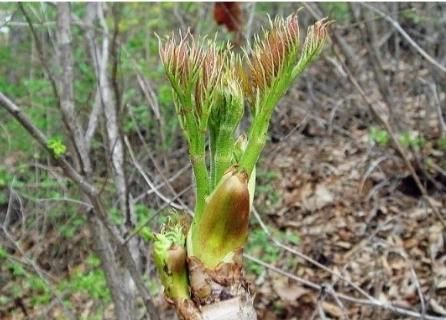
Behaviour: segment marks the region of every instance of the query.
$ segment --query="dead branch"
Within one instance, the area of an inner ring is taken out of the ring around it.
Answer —
[[[103,32],[102,42],[100,52],[93,38],[89,34],[88,42],[94,63],[98,86],[99,94],[107,131],[109,152],[113,169],[116,188],[117,188],[121,212],[126,218],[129,223],[132,220],[130,212],[128,197],[127,182],[124,167],[124,150],[120,133],[119,125],[116,102],[113,97],[110,80],[108,76],[107,70],[109,59],[109,32],[105,20],[103,8],[103,4],[91,4],[89,11],[96,12],[96,17],[99,21]]]
[[[125,138],[125,143],[128,149],[130,156],[132,160],[133,164],[144,179],[151,190],[149,191],[152,191],[161,199],[166,203],[168,203],[174,208],[180,210],[184,210],[190,213],[192,212],[190,209],[183,204],[178,204],[174,202],[166,196],[159,191],[159,190],[149,178],[141,166],[137,161],[134,155],[133,151],[127,138]]]
[[[376,13],[382,17],[386,20],[391,23],[391,24],[406,40],[411,46],[415,48],[415,50],[419,52],[421,56],[422,56],[430,63],[442,71],[446,73],[446,67],[442,65],[438,62],[432,57],[413,40],[410,36],[400,25],[400,24],[391,17],[377,8],[367,3],[360,2],[361,5],[368,8]]]
[[[11,189],[6,216],[6,218],[0,226],[0,235],[3,235],[7,242],[9,242],[16,251],[20,254],[21,258],[16,257],[8,255],[8,258],[13,260],[27,267],[41,279],[45,284],[55,298],[57,302],[61,307],[66,317],[71,320],[76,319],[72,312],[63,302],[62,297],[56,288],[52,284],[48,278],[49,278],[45,271],[40,268],[37,263],[26,254],[25,250],[21,247],[20,241],[16,241],[12,235],[9,232],[7,227],[9,223],[8,219],[11,208],[13,193]],[[20,223],[23,229],[24,225],[24,217],[22,213]],[[21,207],[21,202],[19,197],[17,196],[19,200]]]

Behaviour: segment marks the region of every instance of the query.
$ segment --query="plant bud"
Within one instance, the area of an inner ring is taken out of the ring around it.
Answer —
[[[216,95],[210,118],[210,125],[216,129],[226,131],[232,135],[240,122],[244,112],[244,98],[241,81],[236,73],[237,65],[240,63],[235,55],[232,55],[226,59],[225,65],[227,69],[222,78],[222,82],[217,95]]]
[[[165,293],[167,297],[175,301],[181,300],[189,298],[188,280],[187,275],[186,260],[185,237],[181,225],[176,225],[174,226],[168,226],[168,230],[163,229],[161,233],[154,235],[155,238],[153,246],[153,253],[155,265],[159,274],[160,274],[161,281],[165,289]]]
[[[202,217],[192,229],[192,250],[191,255],[197,257],[207,268],[215,268],[220,262],[230,262],[225,260],[231,258],[232,253],[244,246],[247,238],[249,221],[250,201],[248,186],[248,178],[246,173],[237,171],[237,169],[233,167],[226,172],[207,201]]]

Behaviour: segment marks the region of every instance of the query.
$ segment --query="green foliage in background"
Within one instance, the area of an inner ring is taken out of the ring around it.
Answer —
[[[264,262],[274,265],[279,261],[279,256],[281,252],[281,249],[273,243],[267,233],[260,226],[251,230],[246,249],[247,253],[257,257],[261,257]],[[298,234],[290,230],[282,231],[276,229],[272,229],[272,236],[279,241],[285,244],[295,247],[300,244],[300,238]],[[250,261],[247,261],[247,271],[254,274],[258,277],[264,272],[265,268],[262,266]],[[291,267],[297,262],[292,258],[283,260]]]
[[[438,139],[437,143],[439,147],[442,151],[446,151],[446,136],[444,137],[440,137],[442,138]]]
[[[73,294],[80,295],[102,302],[104,306],[110,301],[110,296],[103,272],[100,268],[100,263],[98,258],[92,255],[87,258],[82,269],[72,272],[70,276],[53,285],[50,287],[47,281],[42,278],[31,269],[25,268],[23,264],[15,260],[0,245],[0,269],[3,275],[7,276],[10,275],[13,280],[12,284],[0,293],[0,302],[4,305],[11,303],[17,298],[30,297],[31,306],[34,307],[48,304],[55,298],[54,294],[55,290],[61,295],[62,291],[64,294],[64,303],[71,304],[70,299]]]
[[[376,127],[371,127],[369,131],[369,138],[372,143],[375,143],[381,146],[387,146],[390,140],[390,137],[387,131]]]
[[[61,156],[65,154],[66,150],[66,146],[64,145],[63,140],[61,137],[53,137],[48,140],[48,147],[53,153],[56,158],[60,158]]]
[[[401,133],[397,136],[398,140],[402,147],[410,149],[413,148],[417,150],[421,149],[425,145],[426,141],[424,137],[422,137],[420,133],[416,131],[406,131]],[[375,127],[371,127],[369,131],[369,139],[371,143],[376,144],[382,147],[388,146],[390,142],[390,135],[386,130]],[[440,138],[439,143],[441,149],[441,140]]]
[[[259,169],[256,176],[257,184],[256,190],[259,195],[263,195],[265,198],[264,206],[274,206],[280,203],[281,195],[278,191],[276,187],[275,189],[274,183],[277,179],[279,177],[278,173],[272,170],[265,170]]]
[[[425,139],[417,132],[411,132],[407,131],[402,133],[399,136],[399,140],[402,146],[408,148],[413,148],[418,150],[422,148],[425,144]]]
[[[80,270],[75,272],[71,275],[70,279],[62,281],[59,285],[59,290],[66,290],[71,293],[79,293],[84,294],[96,300],[106,302],[110,301],[110,295],[103,272],[100,268],[100,262],[99,258],[91,254],[85,261],[85,271]]]
[[[350,20],[350,15],[349,4],[345,2],[324,2],[326,3],[321,3],[321,7],[323,8],[325,13],[340,24],[349,22]]]

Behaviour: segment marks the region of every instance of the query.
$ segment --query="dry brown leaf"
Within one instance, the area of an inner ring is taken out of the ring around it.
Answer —
[[[290,304],[295,305],[297,304],[297,300],[304,295],[309,293],[310,291],[306,289],[294,282],[289,283],[289,280],[283,277],[278,277],[273,280],[273,286],[274,290],[278,295],[281,299],[283,301]]]
[[[340,307],[337,305],[324,301],[322,304],[323,310],[333,317],[340,318],[343,316],[343,313]]]
[[[430,251],[431,257],[434,261],[435,260],[438,254],[444,250],[445,241],[444,240],[442,230],[443,232],[443,227],[439,224],[435,224],[429,228],[429,235]]]
[[[318,210],[319,210],[330,204],[334,201],[334,196],[326,186],[322,184],[321,184],[316,187],[316,189],[314,193],[311,197],[303,199],[302,206],[306,209],[312,212]]]

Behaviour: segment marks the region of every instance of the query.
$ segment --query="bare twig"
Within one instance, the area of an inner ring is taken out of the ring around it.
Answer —
[[[157,190],[164,186],[164,185],[169,184],[191,168],[191,164],[189,162],[187,165],[179,170],[173,175],[169,178],[165,178],[163,179],[164,181],[156,185],[154,189],[149,190],[145,191],[136,197],[135,197],[133,201],[135,202],[139,202],[142,198],[153,193]],[[181,202],[180,205],[184,205]],[[175,196],[177,195],[176,193]]]
[[[342,49],[345,54],[346,58],[346,63],[355,70],[360,64],[359,57],[355,53],[353,49],[345,39],[339,34],[335,28],[333,28],[333,32],[329,36],[332,42],[336,42]],[[314,18],[319,19],[323,18],[324,15],[321,10],[319,5],[312,5],[311,3],[303,2],[302,5],[312,14]]]
[[[18,6],[20,10],[24,16],[32,34],[38,55],[40,61],[45,70],[51,85],[53,93],[57,100],[60,104],[59,96],[57,88],[57,83],[52,72],[51,71],[47,61],[45,58],[45,54],[40,40],[35,29],[33,24],[23,4],[19,2]]]
[[[274,243],[276,245],[280,248],[285,250],[312,264],[313,265],[327,272],[343,281],[344,281],[356,290],[361,294],[368,299],[375,299],[371,296],[361,288],[349,280],[338,273],[335,272],[318,262],[313,259],[290,247],[284,244],[278,240],[274,237],[272,235],[267,226],[265,225],[260,216],[255,208],[253,208],[253,212],[256,219],[264,231]]]
[[[118,194],[121,212],[126,218],[128,222],[132,221],[129,205],[126,174],[124,167],[124,150],[119,125],[116,102],[113,96],[110,80],[107,72],[109,57],[109,31],[105,21],[103,3],[93,4],[91,11],[96,9],[96,15],[99,21],[103,31],[102,44],[102,48],[100,52],[92,38],[89,39],[90,52],[95,55],[91,58],[96,61],[97,66],[96,74],[102,107],[105,120],[108,139],[109,152],[113,168],[115,183]]]
[[[412,317],[417,319],[432,320],[444,320],[444,317],[440,317],[428,315],[423,315],[417,312],[413,311],[384,302],[378,300],[374,298],[368,299],[360,299],[349,296],[344,294],[338,293],[337,295],[338,299],[348,302],[353,303],[384,309],[400,315]],[[255,257],[245,253],[244,257],[272,271],[285,276],[302,284],[312,289],[320,291],[322,290],[322,286],[302,278],[278,268],[259,259]]]
[[[382,60],[378,47],[378,37],[376,33],[376,27],[374,21],[367,23],[366,21],[364,24],[360,23],[360,19],[365,20],[370,16],[370,12],[357,12],[353,9],[354,3],[349,3],[354,20],[358,23],[363,39],[363,43],[367,48],[367,54],[370,59],[372,70],[382,98],[386,105],[389,115],[392,120],[392,123],[399,123],[394,121],[395,102],[392,95],[390,94],[389,87],[390,83],[386,78],[383,71]],[[359,6],[358,10],[362,9]]]
[[[253,26],[254,16],[255,18],[256,3],[254,2],[247,4],[248,16],[248,17],[245,28],[245,33],[244,38],[247,44],[249,42],[251,38]]]
[[[124,242],[125,243],[132,239],[134,237],[145,227],[160,213],[165,209],[171,206],[172,202],[176,200],[176,199],[180,197],[187,192],[192,189],[193,185],[192,184],[187,187],[181,191],[176,194],[171,200],[171,202],[165,202],[152,216],[148,218],[139,225],[135,230],[131,232]],[[191,215],[193,215],[192,210],[189,209],[189,211],[186,211]]]
[[[441,107],[440,99],[437,91],[437,87],[435,83],[434,83],[430,85],[430,90],[431,88],[434,98],[434,103],[439,125],[440,136],[444,137],[443,136],[446,134],[446,125]]]
[[[141,166],[137,161],[134,155],[133,151],[127,138],[125,138],[125,143],[128,149],[129,153],[134,165],[137,169],[148,185],[151,189],[151,191],[155,192],[156,195],[165,202],[170,204],[170,205],[176,209],[180,210],[184,210],[188,212],[192,212],[191,211],[188,207],[174,203],[174,202],[159,191],[154,184],[149,178]]]
[[[413,47],[430,63],[435,66],[442,71],[446,73],[446,67],[442,65],[433,58],[413,40],[407,32],[400,26],[400,24],[391,17],[374,6],[364,2],[360,2],[361,5],[368,8],[376,13],[382,17],[386,20],[391,23],[391,24],[406,40]]]
[[[10,113],[28,132],[49,154],[53,156],[53,158],[56,162],[64,171],[67,176],[72,180],[80,187],[82,191],[92,196],[97,196],[96,189],[91,186],[71,165],[64,156],[59,157],[55,157],[52,150],[48,145],[48,140],[46,137],[32,122],[21,110],[21,109],[2,93],[0,91],[0,105]]]
[[[91,147],[91,142],[95,134],[98,124],[102,108],[100,95],[99,88],[97,88],[95,93],[95,97],[93,103],[92,109],[89,116],[87,128],[85,132],[85,137],[86,145],[89,151]]]
[[[150,81],[144,77],[140,71],[136,70],[137,76],[137,80],[145,97],[146,97],[147,101],[153,112],[157,121],[160,136],[159,138],[162,143],[166,142],[165,131],[165,122],[164,117],[161,116],[160,108],[157,96],[151,85]],[[167,164],[167,160],[164,156],[163,162]],[[135,65],[136,63],[132,61],[132,65]],[[158,165],[154,162],[155,166]],[[138,129],[138,134],[140,133]]]
[[[427,320],[428,319],[443,319],[443,318],[425,315],[425,309],[420,313],[395,306],[391,304],[380,301],[370,295],[358,286],[340,274],[335,272],[311,258],[292,248],[284,244],[273,236],[266,225],[263,221],[255,208],[253,208],[253,214],[263,230],[273,242],[278,247],[287,251],[325,271],[336,277],[337,280],[341,280],[348,284],[367,299],[359,299],[350,297],[343,294],[332,292],[331,294],[337,296],[333,298],[356,303],[378,307],[397,313],[404,315]],[[284,275],[301,283],[313,289],[319,290],[323,290],[323,285],[319,285],[286,272],[280,269],[267,264],[247,254],[244,254],[247,258],[274,271]],[[378,228],[376,232],[369,237],[368,240],[375,236],[380,229]]]
[[[145,97],[153,112],[155,116],[158,121],[161,119],[158,100],[153,90],[150,85],[149,81],[143,77],[139,72],[137,75],[137,81]]]
[[[98,46],[93,36],[93,29],[89,28],[87,34],[87,39],[92,60],[95,67],[95,71],[97,82],[97,89],[99,101],[95,99],[94,111],[99,105],[105,120],[105,126],[108,143],[107,149],[111,164],[114,182],[117,191],[119,207],[121,213],[125,219],[125,228],[134,226],[136,220],[130,199],[130,195],[127,183],[127,176],[125,168],[125,155],[119,120],[117,102],[113,94],[112,84],[108,73],[108,69],[110,54],[110,33],[105,18],[105,3],[91,3],[87,5],[89,13],[86,19],[86,23],[91,25],[97,20],[101,29],[102,37],[102,42]],[[146,295],[145,288],[137,266],[141,265],[142,261],[138,244],[138,239],[132,239],[135,241],[118,245],[118,252],[121,257],[124,257],[124,262],[130,274],[126,272],[122,273],[121,277],[121,286],[126,293],[125,301],[125,309],[132,314],[135,310],[135,306],[134,299],[136,292],[132,282],[132,277],[138,289]],[[92,125],[89,132],[94,132],[95,124],[95,119],[90,117]],[[148,312],[152,313],[151,305],[148,305]],[[127,317],[133,318],[133,315],[127,315]]]

